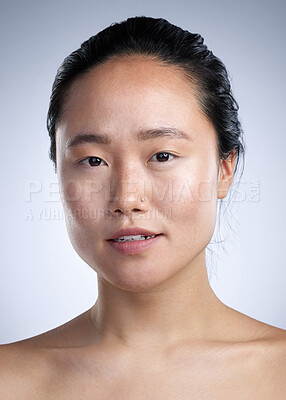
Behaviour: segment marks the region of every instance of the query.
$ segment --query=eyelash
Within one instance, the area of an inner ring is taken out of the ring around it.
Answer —
[[[79,161],[79,164],[82,164],[87,166],[88,167],[92,168],[100,166],[101,165],[96,166],[92,166],[90,165],[84,164],[84,161],[87,161],[87,163],[90,159],[95,158],[101,160],[103,160],[102,159],[98,157],[94,157],[90,156],[91,157],[87,157]],[[151,158],[158,155],[159,154],[165,154],[169,155],[173,157],[174,160],[175,158],[179,157],[173,154],[168,152],[162,151],[163,152],[158,152],[154,154]],[[171,160],[169,160],[161,162],[159,160],[158,163],[164,163]]]

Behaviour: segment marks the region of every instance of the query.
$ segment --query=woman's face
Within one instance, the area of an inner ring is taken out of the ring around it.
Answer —
[[[141,291],[162,284],[168,280],[183,275],[200,266],[204,251],[212,236],[215,226],[219,175],[215,129],[199,109],[192,84],[184,78],[181,72],[174,67],[161,65],[156,61],[140,57],[111,60],[76,79],[69,89],[64,105],[64,112],[56,132],[57,168],[68,233],[73,246],[82,259],[92,267],[107,283],[126,290]],[[140,227],[161,235],[144,251],[131,251],[127,254],[117,250],[109,240],[120,228]],[[101,135],[108,140],[99,139]]]

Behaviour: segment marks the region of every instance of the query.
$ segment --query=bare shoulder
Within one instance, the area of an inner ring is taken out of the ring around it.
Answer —
[[[24,346],[15,343],[12,344],[0,345],[0,388],[1,398],[12,400],[20,398],[24,400],[29,399],[33,400],[37,398],[37,393],[41,393],[44,387],[48,387],[49,378],[50,364],[45,356],[34,349],[28,349]]]
[[[77,317],[55,328],[36,336],[12,343],[0,345],[0,391],[2,398],[12,400],[17,399],[30,400],[39,399],[39,393],[49,393],[51,382],[54,381],[58,370],[58,362],[60,350],[74,347],[81,345],[81,341],[86,339],[86,334],[88,318],[87,313],[83,313]]]
[[[261,375],[262,379],[262,386],[265,392],[269,393],[270,398],[281,400],[285,398],[286,388],[286,331],[282,329],[273,327],[268,327],[268,334],[261,338],[259,359],[260,363],[259,366],[262,373]]]
[[[253,381],[259,380],[264,387],[270,392],[275,386],[278,391],[286,390],[286,330],[268,324],[251,317],[231,308],[227,307],[227,320],[225,336],[228,340],[230,351],[237,363],[236,364],[241,371]],[[269,399],[280,399],[277,393],[277,397],[269,397]]]
[[[261,338],[267,359],[269,363],[269,366],[275,369],[275,373],[277,377],[281,376],[284,380],[284,383],[286,383],[286,330],[282,329],[270,326],[269,325],[268,332],[265,336]]]
[[[259,380],[261,389],[266,397],[270,399],[284,400],[286,391],[286,332],[285,330],[262,322],[249,317],[248,318],[247,326],[249,335],[252,330],[252,337],[249,341],[249,352],[247,352],[247,357],[249,354],[249,361],[246,365],[251,366],[251,370],[255,373],[258,382]]]

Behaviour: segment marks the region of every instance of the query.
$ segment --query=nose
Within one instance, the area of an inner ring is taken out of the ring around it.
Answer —
[[[112,183],[110,194],[109,208],[109,212],[115,215],[120,214],[124,214],[129,215],[132,213],[147,213],[147,199],[145,198],[144,187],[144,179],[141,177],[135,177],[135,173],[124,174],[124,175],[114,177],[114,181]]]

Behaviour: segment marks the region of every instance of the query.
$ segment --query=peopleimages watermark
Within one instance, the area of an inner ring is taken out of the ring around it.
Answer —
[[[109,201],[115,201],[119,200],[128,202],[130,198],[135,199],[147,198],[148,201],[163,202],[179,202],[187,199],[190,201],[211,201],[216,194],[215,182],[203,181],[195,185],[190,181],[179,182],[175,179],[170,179],[163,185],[148,182],[148,185],[143,182],[137,181],[122,181],[120,185],[121,189],[119,193],[114,193],[114,189],[110,182],[100,183],[90,180],[86,180],[83,182],[73,179],[63,182],[60,188],[58,181],[47,180],[43,181],[31,179],[24,182],[24,202],[28,203],[32,203],[39,200],[46,203],[60,203],[61,191],[64,195],[65,201],[70,202],[77,202],[81,200],[85,202],[94,202],[99,199]],[[239,202],[256,202],[260,201],[261,190],[260,179],[252,180],[243,180],[232,183],[231,191],[232,195],[232,201]],[[229,201],[229,197],[227,196],[220,201]]]
[[[55,221],[67,219],[79,220],[82,219],[106,219],[110,218],[114,219],[114,215],[105,210],[101,209],[84,209],[86,208],[80,209],[75,208],[71,211],[66,211],[66,216],[63,209],[45,207],[47,208],[38,208],[34,209],[30,208],[26,211],[25,220],[28,221],[42,220],[47,221]],[[143,216],[135,213],[132,218],[133,220],[140,219],[149,220],[147,219],[156,220],[161,220],[172,219],[172,209],[162,210],[155,210],[151,210]],[[117,219],[124,218],[124,214],[118,214]]]

